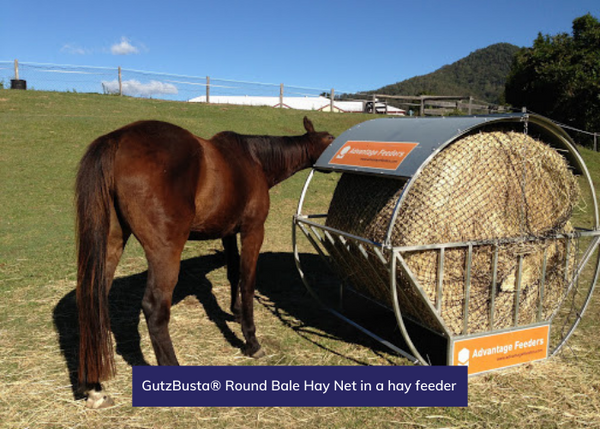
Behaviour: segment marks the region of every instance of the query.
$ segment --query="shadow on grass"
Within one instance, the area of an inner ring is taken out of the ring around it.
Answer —
[[[344,356],[319,342],[319,337],[358,343],[377,350],[382,347],[324,310],[307,291],[299,276],[291,253],[262,253],[259,258],[258,267],[257,289],[259,293],[257,300],[283,323],[307,341],[358,364],[367,365],[349,356]],[[141,305],[147,278],[147,272],[115,279],[110,291],[109,299],[111,327],[116,343],[116,350],[130,366],[148,365],[142,353],[138,328],[142,309]],[[219,329],[224,338],[232,347],[241,349],[244,344],[243,338],[231,330],[227,322],[233,321],[233,316],[221,307],[212,291],[212,284],[206,277],[208,273],[225,265],[224,255],[219,252],[182,261],[179,279],[173,295],[173,306],[190,296],[194,296],[203,307],[208,317]],[[77,391],[77,377],[79,334],[75,289],[63,297],[54,309],[53,318],[59,337],[60,347],[68,368],[75,398],[80,397]],[[308,271],[322,270],[322,262],[317,255],[303,255],[304,266]],[[259,334],[260,339],[260,326],[256,326]],[[221,304],[229,307],[229,302]]]

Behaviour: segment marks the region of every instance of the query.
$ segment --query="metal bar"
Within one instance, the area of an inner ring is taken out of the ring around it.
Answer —
[[[322,243],[324,242],[324,238],[319,233],[317,228],[313,226],[310,226],[310,229],[315,236],[316,236],[318,240]]]
[[[401,191],[389,221],[383,243],[387,246],[391,246],[391,238],[398,214],[404,198],[405,193],[410,184],[410,179],[408,182],[404,182],[402,191]]]
[[[443,295],[443,285],[444,267],[444,263],[445,249],[440,249],[438,259],[438,273],[437,271],[438,278],[437,289],[436,308],[437,312],[441,315],[441,311]]]
[[[529,243],[538,241],[542,241],[550,239],[558,239],[583,237],[588,236],[600,236],[600,230],[595,231],[579,231],[574,233],[564,234],[556,234],[551,236],[537,237],[523,237],[503,239],[494,239],[474,241],[443,243],[429,244],[425,245],[399,246],[394,247],[395,250],[398,250],[404,253],[409,252],[428,250],[435,250],[443,248],[465,248],[471,246],[481,246],[502,245],[520,243]]]
[[[402,257],[397,253],[395,253],[390,260],[390,291],[394,310],[400,331],[410,350],[414,356],[418,359],[421,364],[426,365],[428,364],[418,351],[412,341],[404,323],[399,304],[396,285],[396,280],[397,260]]]
[[[302,189],[297,208],[296,213],[296,218],[297,218],[302,215],[302,210],[307,192],[309,186],[314,176],[315,170],[311,169]]]
[[[432,305],[431,301],[408,266],[400,251],[394,251],[392,257],[393,258],[397,258],[400,263],[400,266],[404,274],[408,279],[413,289],[418,295],[429,311],[430,314],[443,330],[444,335],[451,336],[449,329],[446,326],[443,320]]]
[[[304,234],[326,264],[332,272],[337,274],[340,279],[343,279],[342,273],[345,271],[337,266],[341,265],[339,264],[337,259],[329,257],[326,255],[307,229],[302,225],[297,225]],[[293,240],[297,239],[296,238],[295,228],[293,228]],[[294,250],[298,249],[297,248],[297,244],[294,240]],[[343,282],[340,282],[340,288],[343,287]],[[326,247],[323,245],[324,249]]]
[[[540,277],[539,300],[537,322],[541,321],[542,317],[544,298],[544,294],[545,282],[547,266],[547,246],[544,250],[544,254],[543,258],[541,278]]]
[[[491,295],[490,298],[490,313],[489,317],[490,327],[490,331],[494,331],[495,305],[495,298],[497,290],[497,274],[499,251],[499,246],[495,244],[492,262],[492,282],[490,290]]]
[[[569,278],[569,270],[568,272],[569,263],[571,248],[571,240],[566,239],[566,248],[565,269],[565,274],[564,278],[565,284],[568,284]]]
[[[383,264],[387,264],[387,261],[384,254],[381,252],[380,248],[374,247],[373,250],[374,252]]]
[[[319,245],[315,240],[309,230],[307,230],[304,226],[300,225],[298,225],[298,226],[313,246],[322,257],[326,258],[326,256],[321,249]]]
[[[368,267],[376,277],[384,288],[387,282],[387,279],[381,277],[381,275],[371,262],[371,257],[365,249],[362,243],[359,243],[358,246],[359,250],[363,257],[368,263]],[[363,275],[367,278],[371,278],[368,271],[363,268],[363,264],[358,264]]]
[[[383,244],[379,243],[351,234],[347,233],[343,231],[310,221],[304,216],[296,216],[296,222],[303,223],[309,225],[315,226],[325,231],[331,232],[341,236],[365,243],[377,247],[384,247]]]
[[[515,328],[511,326],[506,328],[499,329],[495,331],[494,330],[494,334],[499,334],[518,331],[536,327],[548,325],[548,322],[538,322],[540,323],[535,322],[530,324],[521,326],[515,329]],[[487,332],[478,332],[465,335],[457,335],[452,338],[455,341],[473,338],[481,337],[487,335]]]
[[[469,244],[466,264],[465,287],[464,293],[463,324],[463,334],[467,334],[468,332],[469,307],[470,293],[471,270],[472,254],[473,246]]]
[[[328,231],[324,231],[324,234],[330,243],[334,252],[339,256],[332,258],[338,266],[343,265],[338,261],[341,261],[346,268],[345,269],[341,268],[339,272],[346,276],[353,275],[354,270],[347,260],[345,256],[341,252],[339,248],[336,244],[335,240]],[[342,307],[343,309],[344,284],[342,281],[340,284],[338,296],[338,305],[341,311]]]
[[[514,327],[518,326],[519,314],[520,299],[521,285],[522,277],[523,259],[523,255],[519,255],[518,260],[518,267],[516,280],[514,304]]]
[[[323,218],[327,218],[328,215],[326,214],[313,214],[309,215],[301,215],[302,218],[310,219]]]
[[[388,341],[382,338],[371,331],[365,328],[361,325],[355,322],[344,315],[328,307],[324,306],[326,310],[333,314],[339,318],[357,329],[395,352],[408,359],[414,364],[420,364],[427,365],[426,361],[421,361],[422,357],[417,357],[396,346]]]

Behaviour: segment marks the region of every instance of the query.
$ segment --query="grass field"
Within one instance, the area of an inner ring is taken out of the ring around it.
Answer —
[[[75,277],[73,186],[77,164],[88,144],[96,137],[137,119],[168,120],[206,138],[223,129],[252,134],[301,134],[304,112],[229,106],[211,106],[97,95],[0,90],[0,428],[200,428],[204,427],[255,428],[327,427],[332,428],[423,428],[480,427],[507,428],[600,427],[600,304],[597,292],[580,327],[562,352],[550,360],[470,379],[468,408],[131,408],[131,365],[155,361],[139,305],[145,281],[146,263],[139,245],[131,240],[122,259],[111,294],[113,329],[118,344],[117,377],[105,384],[118,406],[104,411],[87,411],[81,401],[75,401],[71,390],[69,352],[76,317],[74,299]],[[259,269],[255,308],[258,337],[268,354],[258,365],[404,365],[408,362],[386,351],[322,311],[301,284],[291,256],[291,221],[306,173],[302,172],[272,190],[272,203]],[[244,357],[239,348],[242,337],[239,326],[221,317],[229,305],[229,292],[219,241],[189,243],[184,250],[180,280],[175,292],[170,334],[182,365],[257,365],[255,361]],[[368,116],[308,112],[317,130],[327,130],[337,135]],[[322,176],[316,188],[326,197],[313,196],[317,204],[325,204],[336,183],[335,175]],[[600,154],[581,149],[596,184],[600,183]]]

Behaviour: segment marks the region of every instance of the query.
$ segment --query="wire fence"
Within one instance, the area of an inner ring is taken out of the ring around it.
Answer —
[[[22,62],[14,61],[0,61],[0,88],[13,88],[50,91],[88,93],[113,94],[178,101],[191,101],[222,104],[244,104],[317,110],[423,116],[432,115],[501,113],[509,111],[505,107],[482,102],[467,96],[393,96],[384,94],[364,93],[347,94],[334,89],[316,88],[280,84],[231,80],[205,76],[201,77],[116,68]],[[600,133],[582,130],[563,124],[558,124],[569,132],[577,142],[597,150]]]
[[[0,84],[5,88],[12,87],[14,80],[30,89],[51,91],[110,94],[119,94],[137,97],[143,97],[179,101],[189,101],[199,97],[243,96],[281,97],[282,84],[251,82],[205,77],[172,74],[117,68],[51,64],[9,61],[0,61]],[[285,95],[289,97],[316,97],[331,92],[331,89],[313,88],[285,85]]]

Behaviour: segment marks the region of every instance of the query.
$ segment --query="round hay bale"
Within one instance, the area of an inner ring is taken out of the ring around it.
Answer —
[[[330,204],[327,219],[328,226],[380,243],[384,242],[391,218],[402,192],[407,190],[392,229],[390,245],[405,246],[538,237],[534,242],[523,240],[500,245],[498,251],[496,281],[492,285],[494,245],[477,246],[473,248],[471,268],[468,333],[514,326],[516,294],[519,288],[519,307],[518,326],[537,321],[541,298],[541,316],[544,320],[557,309],[567,286],[565,280],[574,265],[573,256],[565,265],[567,240],[552,240],[550,236],[574,231],[569,221],[579,197],[579,187],[564,158],[548,145],[522,132],[489,129],[462,137],[446,147],[430,161],[408,187],[406,181],[380,177],[343,174]],[[447,249],[444,258],[443,290],[440,314],[447,328],[454,334],[464,333],[464,296],[467,249]],[[432,304],[437,305],[438,264],[439,252],[434,249],[404,254],[407,264]],[[439,330],[439,322],[427,317],[419,298],[399,270],[398,275],[398,296],[403,313]],[[372,274],[363,275],[346,272],[354,287],[391,306],[389,287],[384,281],[374,281]],[[517,287],[519,257],[522,257],[521,286]],[[494,326],[489,326],[492,299],[494,303]],[[329,248],[334,261],[341,250]],[[547,274],[541,279],[545,257]],[[383,280],[388,277],[381,265]],[[344,264],[338,263],[340,269],[344,271]],[[351,247],[343,251],[352,254]]]

